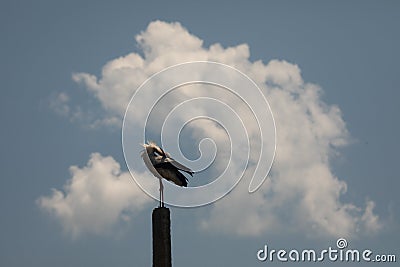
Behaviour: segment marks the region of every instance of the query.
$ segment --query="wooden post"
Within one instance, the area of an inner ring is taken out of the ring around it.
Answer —
[[[152,215],[152,228],[153,250],[153,267],[172,267],[171,254],[171,245],[170,222],[170,212],[168,208],[164,207],[158,207],[153,210]]]

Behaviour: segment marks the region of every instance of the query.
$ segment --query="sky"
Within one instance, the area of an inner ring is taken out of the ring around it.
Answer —
[[[222,89],[203,85],[188,85],[168,94],[152,112],[145,137],[160,140],[172,155],[189,165],[203,152],[206,162],[213,147],[209,141],[199,142],[205,138],[211,138],[218,149],[213,165],[189,179],[189,186],[204,185],[220,176],[230,160],[229,177],[239,177],[244,170],[244,177],[228,195],[208,205],[188,208],[170,206],[172,226],[172,257],[174,266],[251,266],[276,265],[278,261],[260,262],[256,253],[266,245],[271,249],[335,249],[338,238],[345,238],[350,249],[370,249],[376,254],[396,254],[399,261],[400,219],[397,166],[399,146],[395,139],[400,135],[398,116],[400,41],[398,30],[400,5],[397,1],[301,1],[253,1],[235,4],[227,1],[186,3],[173,1],[0,1],[1,63],[1,130],[0,229],[0,266],[151,266],[151,213],[158,203],[142,191],[132,178],[139,178],[150,190],[157,191],[158,181],[142,165],[138,143],[143,140],[141,133],[129,132],[128,146],[122,145],[122,122],[130,100],[143,82],[165,68],[188,61],[205,60],[222,63],[235,68],[253,80],[269,103],[276,128],[276,143],[272,142],[271,127],[255,127],[254,115],[266,119],[269,111],[248,110],[240,100]],[[262,160],[256,145],[265,141],[267,151],[276,144],[275,158],[267,179],[255,193],[249,194],[248,186],[253,175],[258,162],[268,171],[269,164]],[[148,100],[160,96],[158,90],[143,90],[144,96],[128,109],[126,124],[135,129],[144,122]],[[171,203],[185,195],[185,190],[167,184],[166,198]],[[197,99],[193,106],[181,105],[171,120],[162,116],[168,110],[191,99]],[[233,107],[245,125],[247,136],[241,132],[241,127],[221,102]],[[177,154],[174,145],[176,128],[183,130],[179,142],[186,159]],[[198,115],[218,118],[221,124],[202,119],[182,124]],[[244,98],[255,99],[260,91],[250,88],[241,94]],[[249,150],[249,164],[245,170],[241,155],[243,146]],[[190,73],[206,79],[216,78],[202,69]],[[173,73],[160,83],[190,77]],[[345,266],[353,263],[325,260],[327,264]],[[165,136],[160,137],[160,124],[167,120]],[[206,197],[212,197],[214,192],[207,192]],[[304,266],[308,263],[291,263]]]

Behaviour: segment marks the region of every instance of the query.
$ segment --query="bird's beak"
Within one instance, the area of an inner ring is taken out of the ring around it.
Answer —
[[[163,149],[160,147],[160,149],[162,152],[162,156],[165,157],[166,157],[166,155]]]

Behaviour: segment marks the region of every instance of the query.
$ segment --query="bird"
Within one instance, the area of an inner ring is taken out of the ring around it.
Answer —
[[[193,177],[194,172],[189,168],[181,164],[173,159],[170,154],[166,152],[159,146],[154,142],[150,141],[142,145],[144,149],[141,154],[141,156],[146,166],[155,177],[159,179],[160,187],[160,201],[159,203],[160,207],[164,207],[164,195],[163,191],[164,187],[162,181],[163,178],[179,186],[187,187],[188,183],[188,179],[180,172],[183,171]]]

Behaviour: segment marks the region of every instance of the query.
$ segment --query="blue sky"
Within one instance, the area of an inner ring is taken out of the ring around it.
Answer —
[[[211,58],[243,69],[261,59],[260,71],[267,73],[266,78],[256,76],[257,66],[249,73],[257,82],[272,81],[281,89],[265,87],[273,111],[278,118],[278,140],[287,140],[278,144],[278,159],[270,180],[263,185],[258,195],[242,196],[239,187],[227,198],[205,207],[192,209],[172,208],[173,261],[175,266],[257,266],[265,264],[257,261],[255,254],[265,243],[275,248],[325,248],[334,244],[345,228],[348,242],[352,248],[368,248],[380,253],[399,254],[399,207],[397,170],[399,126],[396,122],[399,111],[398,99],[400,38],[398,32],[400,5],[395,1],[355,1],[347,3],[304,1],[300,3],[287,1],[273,1],[233,4],[228,2],[168,3],[153,1],[138,3],[130,1],[67,1],[2,1],[0,5],[1,35],[1,119],[2,123],[0,199],[2,214],[0,218],[0,262],[2,266],[111,266],[147,266],[151,264],[151,210],[158,204],[136,188],[129,178],[122,151],[121,132],[118,122],[124,99],[119,103],[114,90],[121,80],[112,83],[114,76],[104,72],[104,65],[135,53],[147,63],[167,56],[164,63],[155,64],[155,71],[174,63],[190,60],[202,51]],[[74,196],[80,196],[78,191],[69,191],[71,202],[58,202],[74,208],[73,217],[55,215],[54,192],[69,193],[65,186],[72,177],[90,177],[94,188],[100,187],[115,176],[95,178],[102,173],[98,168],[120,169],[121,188],[132,185],[125,198],[99,199],[111,207],[98,209],[91,215],[74,200]],[[313,108],[317,102],[317,110],[312,118],[322,118],[320,124],[329,123],[334,129],[310,124],[318,134],[309,136],[300,122],[310,122],[310,114],[292,112],[297,108]],[[102,86],[101,93],[110,92],[110,97],[102,98],[79,74],[95,75],[99,81],[110,81],[109,86]],[[172,55],[162,50],[147,56],[144,48],[161,48],[163,44],[178,44],[189,53]],[[284,73],[283,77],[302,78],[292,86],[303,90],[288,93],[290,89],[278,73]],[[317,161],[302,150],[302,143],[309,145],[309,152],[317,151],[330,159]],[[311,163],[318,163],[318,175],[307,176],[309,169],[297,169],[296,165],[315,166]],[[117,124],[101,123],[94,128],[88,125],[116,117]],[[289,190],[297,191],[304,206],[297,205]],[[313,214],[305,196],[313,196],[311,204],[320,201]],[[327,225],[322,223],[316,213],[326,211]],[[162,38],[162,31],[168,29],[174,33],[168,38]],[[139,35],[144,38],[145,44],[139,45],[134,38]],[[200,47],[187,45],[194,40],[202,40]],[[319,86],[320,95],[312,95],[314,84]],[[220,43],[220,50],[212,52],[210,46]],[[298,142],[292,142],[296,136],[311,138]],[[286,155],[283,151],[300,152],[300,158],[291,153]],[[234,57],[224,56],[229,46]],[[328,146],[321,146],[318,140],[327,140]],[[242,220],[241,213],[255,220]],[[49,199],[47,207],[40,199]],[[374,209],[368,209],[368,203],[373,203]],[[341,139],[346,145],[333,142]],[[328,197],[321,197],[319,192],[326,193]],[[148,75],[152,70],[143,68]],[[137,78],[133,83],[144,82]],[[335,113],[335,106],[342,112]]]

